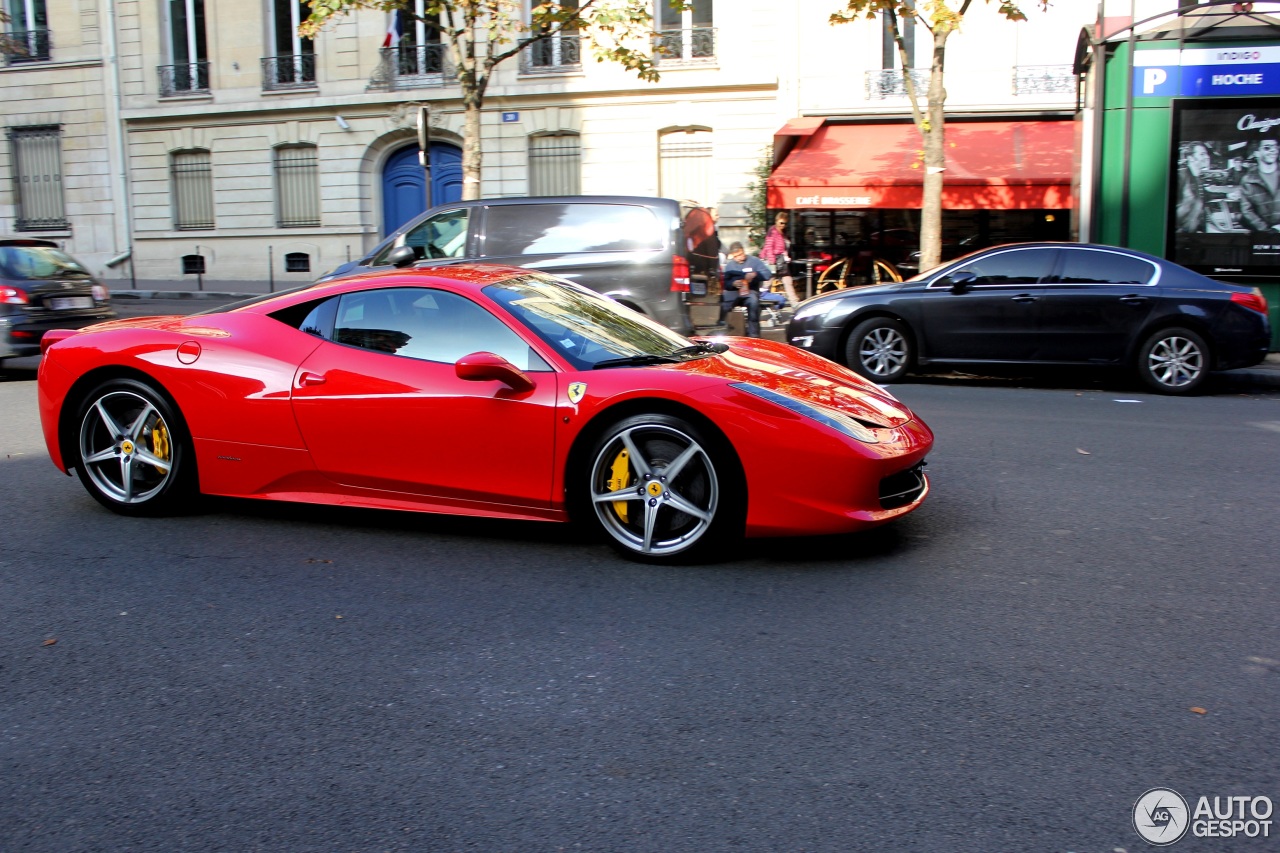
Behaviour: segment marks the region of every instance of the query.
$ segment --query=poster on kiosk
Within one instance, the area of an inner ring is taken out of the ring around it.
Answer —
[[[1242,98],[1180,99],[1173,102],[1173,135],[1167,244],[1172,250],[1170,259],[1215,278],[1242,281],[1280,275],[1280,96]]]

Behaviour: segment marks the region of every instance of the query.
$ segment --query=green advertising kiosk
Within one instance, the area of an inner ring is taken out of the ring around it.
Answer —
[[[1086,218],[1084,239],[1151,252],[1217,279],[1259,287],[1270,306],[1273,351],[1280,349],[1280,28],[1272,18],[1253,14],[1247,3],[1212,3],[1185,7],[1184,12],[1126,26],[1099,40],[1088,30],[1082,37],[1082,56],[1093,114],[1091,215]]]

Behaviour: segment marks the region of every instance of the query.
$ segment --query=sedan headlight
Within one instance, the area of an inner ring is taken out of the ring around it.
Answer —
[[[730,387],[752,394],[803,416],[811,419],[864,443],[873,444],[878,443],[878,438],[871,428],[846,413],[810,404],[772,390],[745,383],[732,383]]]
[[[801,304],[796,310],[792,319],[796,321],[827,315],[828,319],[845,315],[852,311],[855,307],[853,301],[845,299],[822,299]]]

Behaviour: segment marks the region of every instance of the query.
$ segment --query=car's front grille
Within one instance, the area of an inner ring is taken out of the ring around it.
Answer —
[[[881,480],[879,494],[881,506],[885,509],[893,509],[908,505],[917,499],[924,490],[926,481],[923,472],[926,462],[921,462],[911,468],[892,475]]]

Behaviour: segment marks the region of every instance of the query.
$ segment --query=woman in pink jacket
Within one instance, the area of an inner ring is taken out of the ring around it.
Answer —
[[[761,259],[772,266],[776,280],[780,279],[788,300],[793,309],[799,301],[790,272],[790,240],[786,237],[785,232],[788,221],[788,213],[780,210],[775,217],[774,224],[768,229],[760,255]]]

